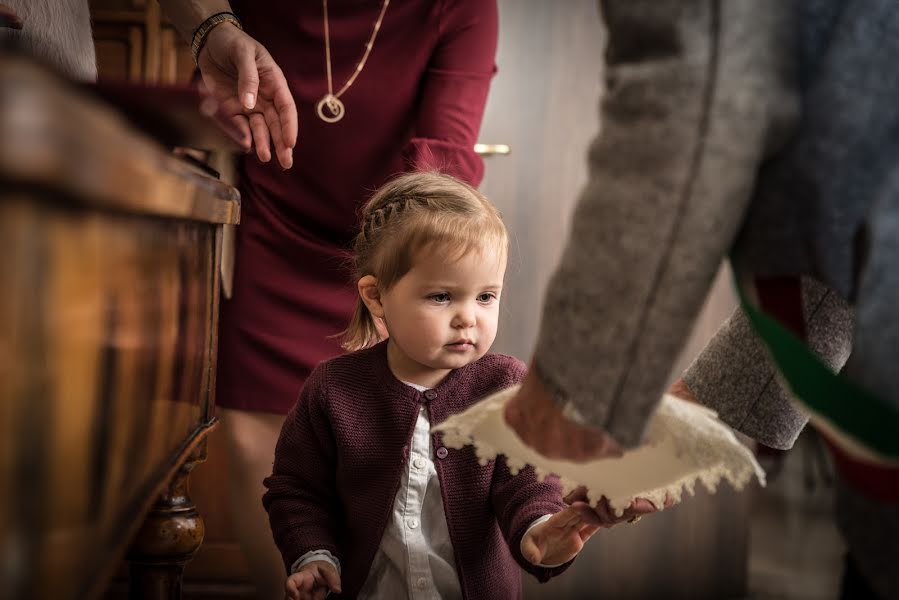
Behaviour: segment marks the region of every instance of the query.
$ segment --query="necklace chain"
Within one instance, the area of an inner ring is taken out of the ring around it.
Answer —
[[[323,4],[325,47],[328,93],[319,102],[317,106],[317,113],[322,120],[331,123],[336,122],[343,118],[345,112],[343,104],[339,99],[350,87],[361,72],[365,65],[373,46],[379,31],[390,0],[384,0],[380,13],[374,24],[371,36],[365,46],[364,52],[354,71],[336,94],[333,90],[328,13],[327,5],[329,0],[323,0]]]

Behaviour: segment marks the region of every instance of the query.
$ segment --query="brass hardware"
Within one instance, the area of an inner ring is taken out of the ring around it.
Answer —
[[[474,151],[478,154],[483,156],[500,155],[509,155],[511,151],[511,147],[506,144],[484,144],[478,143],[474,145]]]

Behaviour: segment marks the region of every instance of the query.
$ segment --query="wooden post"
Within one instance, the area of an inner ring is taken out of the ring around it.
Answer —
[[[183,568],[202,544],[205,531],[205,525],[188,493],[189,476],[194,467],[206,459],[206,444],[205,439],[188,458],[151,509],[130,547],[127,556],[130,566],[129,600],[177,600],[181,598]]]

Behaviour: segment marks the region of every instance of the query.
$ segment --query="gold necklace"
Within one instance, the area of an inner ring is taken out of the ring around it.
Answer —
[[[327,123],[335,123],[341,120],[345,113],[344,104],[339,99],[349,88],[363,69],[375,41],[390,0],[384,0],[380,13],[374,24],[372,33],[361,59],[350,77],[336,94],[333,91],[330,51],[327,0],[323,0],[324,26],[326,57],[326,65],[328,92],[318,103],[316,109],[318,116]]]

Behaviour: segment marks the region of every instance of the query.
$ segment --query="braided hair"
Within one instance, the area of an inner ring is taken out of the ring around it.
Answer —
[[[476,189],[448,175],[435,172],[414,172],[393,179],[378,190],[360,212],[360,226],[353,245],[352,268],[355,282],[368,275],[376,277],[380,290],[387,291],[413,267],[415,260],[424,250],[436,247],[449,256],[461,257],[471,251],[508,252],[508,236],[498,210]],[[362,299],[358,298],[353,317],[347,329],[340,334],[345,349],[356,350],[371,346],[382,340],[382,334]]]

